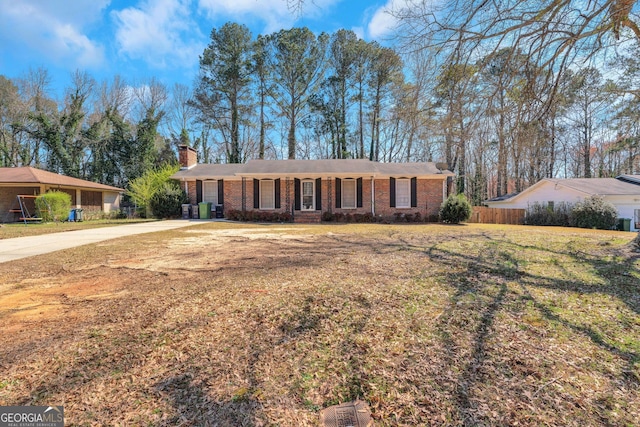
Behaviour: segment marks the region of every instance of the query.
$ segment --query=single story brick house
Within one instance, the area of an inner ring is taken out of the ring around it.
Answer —
[[[211,202],[213,207],[221,204],[224,210],[290,212],[296,222],[319,222],[324,212],[351,214],[371,214],[375,216],[390,217],[397,214],[420,214],[423,219],[437,217],[441,205],[448,195],[448,178],[455,176],[451,171],[439,169],[435,163],[382,163],[361,159],[283,160],[251,160],[244,164],[198,164],[196,151],[192,147],[180,146],[179,151],[181,170],[171,177],[181,182],[192,203]]]
[[[50,191],[55,190],[68,193],[71,197],[72,208],[81,208],[87,211],[103,211],[107,213],[113,210],[119,210],[121,195],[124,191],[123,189],[80,179],[66,176],[32,167],[0,167],[0,222],[14,222],[19,220],[21,214],[17,199],[17,195],[28,196],[35,196]],[[25,200],[29,207],[29,211],[34,212],[34,202],[32,198]]]

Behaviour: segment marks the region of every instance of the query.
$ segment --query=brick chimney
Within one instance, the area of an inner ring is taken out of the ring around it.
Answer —
[[[189,169],[197,164],[197,152],[194,148],[184,145],[180,145],[178,149],[179,157],[179,162],[182,169]]]

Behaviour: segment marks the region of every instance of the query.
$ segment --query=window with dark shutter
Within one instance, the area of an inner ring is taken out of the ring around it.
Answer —
[[[260,207],[260,181],[257,179],[253,179],[254,186],[253,189],[253,208],[255,209],[259,209]]]
[[[310,211],[315,210],[315,184],[314,180],[309,179],[301,180],[301,210],[306,211]]]
[[[218,182],[215,180],[206,180],[202,182],[202,202],[211,202],[215,206],[218,202]]]
[[[395,178],[391,177],[390,180],[389,188],[390,200],[390,207],[396,207],[396,182]]]
[[[341,208],[341,202],[342,198],[341,191],[341,179],[336,177],[335,181],[335,185],[336,201],[335,199],[336,208]]]
[[[363,207],[363,179],[359,177],[356,181],[357,193],[357,207],[359,208]]]
[[[218,204],[222,205],[224,202],[224,181],[222,180],[218,180]]]
[[[358,189],[357,180],[353,179],[344,179],[341,184],[341,204],[343,209],[354,209],[358,207]]]
[[[200,180],[196,180],[196,203],[198,203],[202,202],[202,181]]]
[[[301,183],[300,179],[296,178],[294,178],[294,209],[298,211],[301,210]]]
[[[271,210],[275,208],[275,181],[270,179],[259,180],[259,208],[265,210]]]
[[[400,208],[409,208],[411,205],[411,189],[410,180],[405,178],[400,178],[395,180],[396,183],[395,188],[395,207]]]
[[[281,207],[281,194],[280,190],[281,188],[280,182],[281,184],[281,180],[279,178],[275,180],[274,184],[275,188],[274,187],[275,204],[275,208],[278,209]]]
[[[317,178],[316,180],[315,187],[316,196],[315,205],[316,203],[315,209],[319,211],[323,210],[322,209],[322,205],[321,198],[322,194],[321,187],[321,178]]]
[[[418,206],[417,201],[417,178],[413,177],[415,178],[411,178],[411,207],[416,207]]]

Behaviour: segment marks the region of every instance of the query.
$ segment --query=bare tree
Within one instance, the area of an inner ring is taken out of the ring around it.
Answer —
[[[407,6],[393,12],[400,22],[400,39],[406,48],[414,49],[427,47],[436,49],[441,52],[453,52],[464,46],[476,53],[496,52],[507,47],[521,51],[530,61],[546,71],[544,75],[548,85],[556,87],[564,70],[577,60],[585,61],[608,46],[620,44],[622,40],[631,38],[640,39],[638,8],[635,0],[542,0],[538,1],[522,0],[457,0],[445,2],[434,2],[426,0],[409,1]],[[551,106],[552,98],[548,98],[547,106]]]
[[[10,80],[0,75],[0,167],[7,167],[22,166],[24,154],[29,152],[28,147],[24,145],[24,140],[27,135],[19,130],[26,122],[28,117],[27,112],[26,105],[20,97],[18,86]]]
[[[191,89],[185,84],[175,83],[173,87],[167,109],[167,119],[166,124],[169,134],[174,141],[178,141],[182,144],[189,145],[191,140],[189,134],[192,129],[197,112],[190,101],[194,98]]]

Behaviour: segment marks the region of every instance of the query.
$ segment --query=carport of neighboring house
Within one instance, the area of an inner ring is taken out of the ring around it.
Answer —
[[[66,176],[30,167],[18,167],[14,168],[0,168],[0,222],[12,222],[19,221],[23,214],[18,201],[18,195],[34,196],[53,190],[65,192],[71,196],[71,203],[73,208],[81,208],[88,211],[102,211],[107,213],[120,207],[121,194],[124,190],[120,188]],[[35,212],[35,203],[33,197],[24,198],[26,209],[31,213]]]

